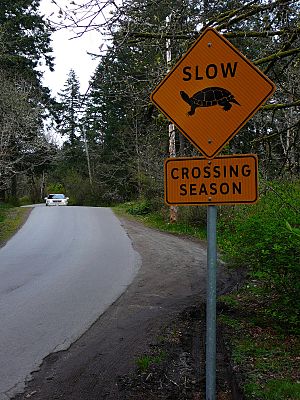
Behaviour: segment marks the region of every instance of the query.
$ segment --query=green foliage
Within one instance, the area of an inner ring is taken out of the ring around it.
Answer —
[[[245,400],[275,400],[288,399],[299,400],[299,383],[295,383],[298,372],[299,337],[292,333],[284,333],[275,329],[273,322],[263,317],[261,308],[264,302],[260,292],[261,288],[250,292],[248,285],[238,291],[220,297],[219,304],[220,313],[218,320],[222,325],[222,330],[231,358],[231,362],[238,377],[240,385],[244,393]],[[258,283],[253,282],[252,287],[257,288]]]
[[[3,222],[7,216],[7,214],[8,210],[12,208],[12,205],[11,205],[7,203],[0,203],[0,222]]]
[[[290,400],[300,400],[300,382],[296,382],[288,381],[283,379],[277,380],[272,380],[267,383],[264,389],[263,398],[265,400],[283,400],[281,399]]]
[[[244,388],[246,397],[247,399],[260,400],[300,400],[300,382],[294,382],[283,379],[275,379],[267,382],[266,386],[261,386],[254,382],[250,382],[246,384]]]
[[[51,183],[47,185],[47,193],[65,193],[66,191],[63,184],[59,183]]]
[[[63,182],[63,186],[65,189],[64,194],[70,198],[70,204],[77,205],[88,205],[90,196],[90,189],[88,180],[85,178],[78,172],[72,169],[70,169],[65,171],[62,178]]]
[[[137,359],[136,362],[137,365],[139,369],[143,372],[147,371],[153,364],[160,364],[166,357],[166,353],[162,351],[157,354],[151,355],[144,355]]]
[[[237,208],[231,214],[230,218],[223,217],[219,225],[219,244],[227,261],[233,266],[247,266],[253,277],[263,283],[262,287],[265,300],[265,315],[275,320],[287,329],[294,329],[299,321],[299,302],[300,242],[299,237],[293,229],[287,229],[287,225],[295,227],[300,226],[299,211],[299,202],[300,198],[299,183],[282,184],[275,183],[266,185],[266,189],[257,205]]]
[[[234,294],[228,294],[220,297],[223,303],[229,306],[237,308],[239,304],[239,303]]]
[[[26,205],[28,205],[32,203],[32,202],[29,196],[26,195],[26,196],[21,197],[19,200],[19,202],[21,206]]]
[[[231,327],[237,330],[241,329],[241,325],[240,322],[233,318],[232,318],[227,315],[222,315],[219,317],[219,321],[223,324]]]
[[[77,168],[83,179],[87,168],[81,157],[88,156],[92,178],[101,188],[101,201],[112,203],[130,201],[139,198],[150,199],[162,197],[163,185],[163,161],[169,154],[168,122],[149,100],[149,95],[169,70],[187,50],[199,33],[199,27],[206,25],[218,28],[251,59],[257,60],[273,54],[274,59],[261,65],[276,82],[278,87],[273,100],[282,104],[294,102],[299,98],[298,60],[295,53],[291,58],[280,59],[278,55],[282,49],[299,49],[299,37],[294,29],[299,25],[299,5],[292,1],[283,2],[247,1],[229,1],[163,0],[158,2],[153,0],[133,0],[124,3],[122,9],[111,7],[112,18],[108,19],[105,28],[111,33],[110,46],[99,57],[99,63],[90,81],[90,87],[84,98],[80,97],[75,74],[71,73],[61,99],[61,123],[58,130],[69,140],[64,158],[74,163],[68,162],[69,167]],[[296,177],[299,170],[299,136],[297,113],[293,108],[282,108],[257,114],[225,148],[225,153],[259,153],[265,176],[276,176],[288,172]],[[87,7],[84,21],[76,21],[80,14],[73,3],[66,14],[66,18],[72,15],[72,23],[76,31],[85,23],[95,27],[99,16]],[[195,148],[176,131],[175,147],[178,156],[195,156]],[[195,222],[190,211],[183,212],[186,224]],[[172,56],[170,61],[166,62],[166,43]],[[88,147],[83,146],[83,137],[87,138]]]
[[[181,221],[185,223],[194,227],[205,227],[207,222],[207,208],[202,206],[192,206],[188,207],[179,207],[178,210],[180,222]]]
[[[28,213],[28,209],[24,208],[15,207],[10,204],[0,204],[0,246],[4,244],[7,240],[11,238],[13,235],[20,227],[24,222]]]
[[[18,198],[11,195],[10,197],[9,195],[7,200],[9,204],[15,207],[21,206],[20,205],[20,203]]]
[[[6,197],[17,198],[17,179],[23,174],[31,175],[44,164],[48,162],[51,154],[47,141],[43,134],[43,120],[50,103],[49,90],[43,87],[41,81],[42,73],[37,67],[47,65],[51,70],[53,66],[53,58],[51,54],[50,35],[52,30],[44,17],[39,14],[40,0],[2,0],[0,10],[0,78],[1,82],[0,103],[0,186],[6,193]]]
[[[134,202],[128,203],[128,207],[126,210],[129,214],[134,215],[145,215],[150,213],[151,211],[151,205],[150,203],[146,201],[141,201],[143,202]]]
[[[144,372],[144,371],[148,370],[150,366],[152,363],[152,357],[145,355],[136,360],[136,363],[139,369]]]
[[[142,221],[146,225],[163,231],[181,235],[187,235],[201,239],[206,239],[206,225],[196,224],[192,226],[189,222],[185,222],[180,216],[177,222],[170,223],[170,211],[169,207],[158,207],[157,201],[151,202],[147,201],[135,202],[131,201],[114,207],[115,213],[132,215]]]
[[[286,221],[285,220],[286,224],[286,225],[289,231],[296,235],[300,237],[300,229],[295,227],[293,227]]]
[[[41,0],[20,0],[8,1],[1,1],[0,16],[0,23],[1,29],[0,40],[1,44],[0,67],[23,75],[31,76],[38,75],[38,72],[33,69],[37,66],[39,61],[43,60],[52,70],[53,66],[53,58],[50,54],[52,50],[50,46],[50,35],[51,29],[47,22],[37,11]]]
[[[59,93],[60,101],[60,108],[59,106],[60,116],[59,133],[67,140],[69,145],[71,145],[69,149],[69,158],[72,157],[76,159],[77,148],[80,143],[79,136],[80,138],[80,113],[82,105],[82,100],[80,92],[80,85],[78,77],[76,75],[75,71],[71,69],[68,75],[63,90]],[[66,146],[66,143],[63,144]]]

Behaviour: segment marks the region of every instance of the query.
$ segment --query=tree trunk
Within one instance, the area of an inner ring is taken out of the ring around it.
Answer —
[[[174,124],[169,124],[169,153],[170,157],[176,157],[176,143],[175,128]],[[166,45],[166,57],[167,65],[169,68],[172,57],[171,48],[171,40],[167,38]],[[170,206],[170,223],[173,223],[177,221],[178,217],[178,207],[174,206]],[[166,22],[167,24],[171,24],[171,15],[166,18]]]
[[[13,204],[17,204],[18,200],[17,195],[17,175],[13,175],[11,179],[11,200]]]
[[[3,202],[5,202],[6,194],[6,193],[5,189],[0,189],[0,203]]]

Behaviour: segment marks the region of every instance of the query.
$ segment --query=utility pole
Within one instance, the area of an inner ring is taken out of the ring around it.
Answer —
[[[87,140],[85,127],[86,126],[82,125],[82,130],[84,143],[86,156],[88,172],[89,176],[89,180],[91,189],[93,192],[93,183],[91,170],[90,161],[88,145],[88,141]]]

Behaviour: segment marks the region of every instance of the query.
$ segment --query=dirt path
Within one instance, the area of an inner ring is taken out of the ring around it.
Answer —
[[[156,339],[161,328],[166,325],[180,312],[186,308],[200,303],[205,298],[206,272],[206,246],[204,242],[189,240],[147,228],[134,221],[122,219],[122,223],[133,243],[135,249],[142,257],[142,266],[134,281],[126,291],[94,324],[85,334],[66,351],[51,354],[44,361],[39,371],[33,374],[33,379],[28,385],[24,394],[16,396],[15,400],[32,398],[36,400],[53,400],[57,399],[70,400],[116,400],[120,398],[118,388],[118,376],[125,375],[134,370],[136,361]],[[225,291],[232,283],[232,278],[220,266],[219,271],[219,291]]]

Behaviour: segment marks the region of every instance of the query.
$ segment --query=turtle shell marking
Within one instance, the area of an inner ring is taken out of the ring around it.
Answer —
[[[182,99],[189,104],[191,108],[187,115],[191,115],[190,116],[194,114],[197,107],[209,107],[219,105],[223,107],[224,111],[229,111],[232,107],[232,103],[236,103],[234,104],[240,105],[234,97],[235,96],[226,89],[218,87],[208,87],[196,93],[191,97],[183,91],[180,92]]]

